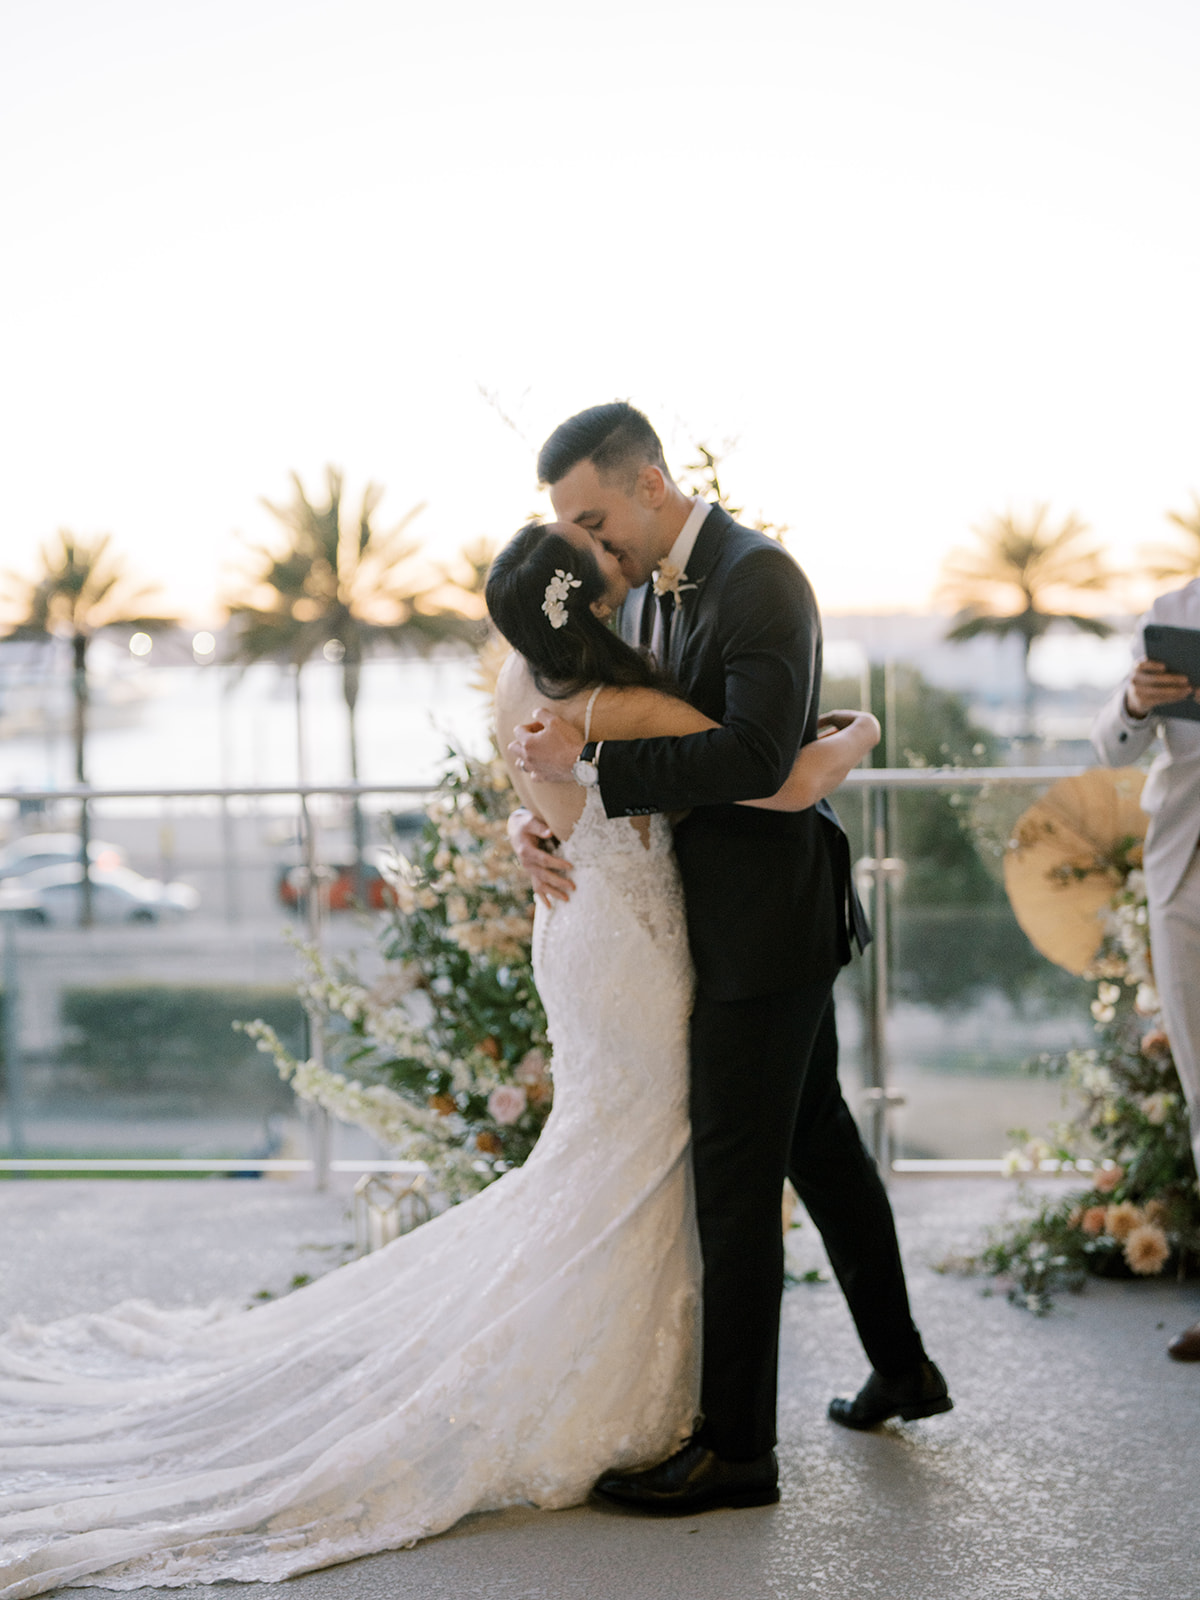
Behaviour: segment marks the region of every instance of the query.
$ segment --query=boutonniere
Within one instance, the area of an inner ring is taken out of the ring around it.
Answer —
[[[665,560],[653,574],[653,592],[656,597],[672,593],[677,599],[685,592],[695,590],[699,587],[699,580],[692,582],[684,582],[684,570]]]

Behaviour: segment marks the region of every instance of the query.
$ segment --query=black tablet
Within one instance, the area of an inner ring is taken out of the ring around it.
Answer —
[[[1193,688],[1200,687],[1200,629],[1184,628],[1160,624],[1147,624],[1144,630],[1144,639],[1146,659],[1162,662],[1168,671],[1186,676]],[[1157,706],[1151,713],[1154,718],[1171,717],[1200,721],[1200,704],[1192,698]]]

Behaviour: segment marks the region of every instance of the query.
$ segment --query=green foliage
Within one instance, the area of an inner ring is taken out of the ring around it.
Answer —
[[[1076,1117],[1009,1155],[1034,1166],[1043,1159],[1077,1160],[1086,1149],[1094,1161],[1091,1187],[1036,1211],[1032,1217],[998,1232],[971,1266],[1007,1277],[1011,1299],[1040,1313],[1050,1308],[1055,1289],[1079,1286],[1085,1273],[1155,1276],[1173,1266],[1180,1277],[1200,1267],[1200,1196],[1190,1137],[1188,1109],[1164,1031],[1152,1024],[1159,1005],[1152,981],[1143,874],[1129,867],[1129,851],[1124,852],[1125,883],[1113,896],[1094,973],[1099,979],[1091,1010],[1097,1041],[1094,1047],[1039,1057],[1030,1068],[1065,1080],[1081,1097]]]
[[[873,767],[886,767],[889,750],[895,750],[897,764],[912,767],[980,767],[996,764],[998,754],[995,739],[971,721],[963,697],[931,685],[913,666],[896,665],[889,694],[882,666],[871,667],[871,709],[882,724],[883,736],[870,757]],[[891,847],[908,865],[902,896],[906,906],[995,903],[1003,899],[960,824],[960,798],[950,791],[900,792],[889,797]],[[856,679],[826,679],[822,695],[822,708],[858,704],[863,689]],[[856,855],[868,853],[861,809],[851,798],[840,808]]]
[[[299,1094],[364,1127],[402,1156],[427,1162],[439,1187],[452,1199],[461,1198],[528,1158],[549,1112],[553,1093],[547,1061],[545,1016],[533,982],[531,962],[533,895],[508,843],[505,824],[514,796],[501,761],[476,760],[451,751],[442,787],[410,860],[398,856],[391,879],[396,906],[384,925],[381,948],[390,965],[384,980],[367,989],[346,965],[329,970],[311,949],[302,996],[323,1038],[324,1060],[298,1062],[260,1021],[247,1027]]]
[[[533,978],[531,948],[533,906],[529,882],[511,854],[505,826],[514,798],[505,769],[500,761],[481,762],[452,751],[441,790],[405,875],[382,946],[388,960],[404,963],[431,1010],[424,1036],[439,1058],[431,1071],[427,1052],[389,1062],[386,1077],[400,1090],[454,1102],[455,1113],[485,1152],[510,1166],[526,1160],[547,1116],[553,1094],[538,1061],[546,1042],[546,1018]],[[527,1108],[513,1124],[499,1124],[488,1108],[489,1095],[498,1084],[522,1084]]]
[[[1023,1013],[1038,1015],[1084,1004],[1089,992],[1087,983],[1048,962],[1030,943],[1015,920],[1006,900],[992,892],[981,893],[977,904],[908,905],[902,889],[892,922],[892,994],[899,1000],[948,1011],[972,1007],[990,994],[998,993]]]
[[[1074,1198],[1044,1201],[1033,1216],[1008,1230],[998,1232],[969,1267],[992,1275],[1001,1281],[1011,1302],[1042,1316],[1052,1309],[1055,1295],[1063,1291],[1079,1292],[1083,1287],[1089,1266],[1088,1249],[1094,1242],[1081,1232],[1074,1219],[1077,1203]]]
[[[304,1015],[296,995],[287,988],[220,987],[133,985],[66,988],[62,1002],[67,1040],[60,1058],[84,1091],[124,1095],[174,1095],[212,1104],[216,1099],[265,1111],[288,1106],[290,1097],[244,1037],[233,1030],[234,1019],[256,1010],[296,1049],[303,1037]]]
[[[892,989],[897,999],[940,1008],[966,1007],[996,990],[1020,1005],[1082,998],[1080,983],[1057,970],[1034,950],[1014,920],[998,875],[975,828],[976,798],[970,791],[925,790],[894,793],[888,797],[890,850],[906,863],[905,881],[894,892]],[[870,758],[874,767],[885,767],[892,749],[897,764],[912,767],[987,767],[999,763],[996,738],[971,720],[965,701],[956,693],[933,686],[912,666],[896,665],[888,686],[882,665],[871,668],[871,708],[882,723],[883,737]],[[855,858],[872,854],[871,821],[858,797],[847,793],[836,802]],[[826,679],[822,707],[858,705],[863,689],[857,679]]]

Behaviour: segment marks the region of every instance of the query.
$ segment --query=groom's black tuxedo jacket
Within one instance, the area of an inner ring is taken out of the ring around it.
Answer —
[[[834,812],[825,802],[800,813],[762,811],[733,803],[774,794],[784,783],[799,748],[816,737],[822,661],[821,628],[815,599],[803,572],[777,542],[736,522],[715,505],[701,526],[687,569],[686,587],[676,601],[667,666],[683,698],[723,726],[691,736],[605,743],[600,762],[602,800],[609,817],[692,809],[676,830],[676,847],[685,889],[690,943],[701,989],[713,1000],[729,1000],[779,992],[833,976],[850,958],[850,940],[870,937],[851,882],[848,843]],[[618,620],[622,636],[635,645],[643,635],[642,608],[656,603],[645,585],[629,595]]]

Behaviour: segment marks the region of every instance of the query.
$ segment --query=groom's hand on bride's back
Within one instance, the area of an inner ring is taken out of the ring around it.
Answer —
[[[548,909],[556,899],[566,902],[574,889],[570,862],[552,852],[558,841],[548,824],[525,806],[519,806],[510,815],[507,826],[510,842],[520,864],[530,875],[535,895]]]
[[[538,781],[552,783],[571,783],[575,782],[574,767],[582,751],[584,742],[579,730],[547,709],[539,707],[533,711],[531,720],[516,727],[507,751],[510,757],[520,769]]]

